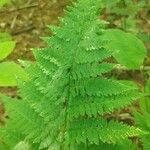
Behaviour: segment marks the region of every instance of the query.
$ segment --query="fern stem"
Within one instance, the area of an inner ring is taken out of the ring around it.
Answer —
[[[150,71],[150,66],[142,66],[138,69],[134,69],[136,70],[139,71],[143,70],[141,71]],[[130,70],[128,68],[119,64],[118,63],[116,69],[119,70]]]

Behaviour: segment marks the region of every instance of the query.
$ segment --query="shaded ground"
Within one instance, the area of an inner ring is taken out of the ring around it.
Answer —
[[[57,24],[58,20],[58,16],[62,16],[63,14],[63,10],[67,3],[67,0],[21,0],[21,2],[18,0],[18,2],[16,2],[9,7],[5,8],[2,10],[0,10],[0,31],[4,31],[8,32],[12,34],[14,39],[17,43],[17,46],[15,50],[12,54],[8,59],[14,60],[21,59],[31,59],[32,55],[30,51],[30,48],[39,47],[43,47],[44,43],[39,39],[40,37],[48,34],[49,33],[47,29],[46,30],[46,25],[51,24]]]

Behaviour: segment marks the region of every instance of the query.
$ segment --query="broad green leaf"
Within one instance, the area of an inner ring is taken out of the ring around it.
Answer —
[[[0,42],[9,41],[13,40],[12,39],[11,35],[9,33],[5,32],[0,32]]]
[[[126,33],[120,30],[116,29],[108,29],[104,35],[104,38],[109,38],[110,42],[109,42],[104,46],[115,53],[113,55],[118,62],[123,65],[130,69],[139,69],[141,65],[142,65],[147,54],[146,49],[142,41],[135,36],[130,33]]]
[[[0,63],[0,86],[17,86],[17,81],[18,79],[27,80],[28,78],[28,77],[23,68],[17,64],[13,62],[2,62],[4,63]]]
[[[1,61],[7,57],[13,50],[14,49],[16,44],[15,43],[14,41],[2,41],[4,42],[0,42],[0,61]]]

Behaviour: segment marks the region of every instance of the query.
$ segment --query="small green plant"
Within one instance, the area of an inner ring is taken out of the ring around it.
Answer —
[[[138,1],[130,0],[102,0],[103,6],[101,7],[105,8],[106,12],[105,16],[107,21],[111,22],[110,23],[110,27],[114,27],[122,29],[124,31],[130,32],[138,36],[141,40],[145,42],[149,42],[150,40],[150,35],[146,34],[144,30],[139,27],[139,16],[138,18],[139,13],[143,10],[148,13],[150,6],[149,0],[142,0]]]
[[[19,149],[25,145],[30,149],[57,150],[79,150],[83,149],[87,150],[112,149],[124,149],[126,144],[135,149],[137,148],[128,139],[128,137],[138,136],[144,132],[139,129],[117,121],[105,119],[105,114],[108,114],[118,109],[124,108],[143,95],[139,91],[138,87],[132,83],[125,81],[120,81],[109,79],[106,77],[105,73],[109,72],[117,66],[109,62],[106,60],[112,56],[112,51],[110,51],[105,47],[106,43],[110,40],[108,36],[104,39],[103,34],[107,31],[103,30],[104,22],[98,19],[98,14],[101,2],[101,0],[78,0],[78,3],[74,3],[73,6],[67,7],[66,17],[60,20],[60,27],[52,26],[50,27],[54,34],[52,37],[43,38],[48,43],[49,47],[38,50],[33,50],[37,62],[26,68],[30,78],[28,81],[20,83],[20,95],[23,99],[14,101],[6,98],[5,105],[9,118],[7,121],[6,126],[0,129],[0,137],[2,142],[1,146],[5,146],[5,149]]]
[[[24,70],[23,68],[22,68],[17,64],[15,62],[5,61],[4,60],[7,56],[11,54],[16,45],[14,41],[12,41],[11,36],[6,33],[0,33],[0,63],[1,61],[0,66],[0,87],[13,86],[17,86],[17,79],[20,78],[27,79],[27,75]]]
[[[144,72],[142,65],[144,61],[144,58],[146,58],[146,50],[144,44],[138,39],[134,36],[129,33],[125,33],[117,29],[109,29],[105,36],[108,36],[113,40],[108,44],[105,46],[115,52],[113,55],[119,63],[125,66],[129,69],[136,70],[141,70],[144,74],[147,72]],[[149,1],[143,1],[123,0],[107,1],[103,0],[103,7],[107,9],[106,10],[108,17],[108,21],[110,22],[110,26],[115,24],[117,27],[125,31],[134,33],[137,36],[145,42],[149,42],[150,40],[150,36],[144,33],[142,29],[138,27],[137,22],[137,16],[140,11],[144,7],[149,9]],[[141,138],[141,142],[144,150],[149,150],[150,148],[150,141],[149,143],[150,135],[150,101],[149,96],[145,98],[140,100],[140,106],[141,112],[139,113],[135,112],[135,118],[136,124],[139,128],[148,133],[149,134],[145,135],[140,136]],[[145,87],[145,92],[148,93],[150,92],[150,80],[149,78]],[[147,74],[149,74],[148,71]],[[125,35],[122,34],[127,34]],[[117,50],[118,52],[115,51]]]
[[[144,131],[148,132],[146,133],[148,134],[140,136],[140,140],[143,148],[145,150],[149,150],[150,148],[150,141],[149,143],[150,135],[150,114],[146,111],[142,109],[142,112],[140,113],[135,113],[135,120],[138,127]]]
[[[122,29],[126,31],[130,31],[134,33],[138,33],[136,32],[140,29],[137,26],[137,18],[136,18],[140,10],[146,5],[146,1],[141,0],[141,1],[136,2],[133,0],[114,0],[110,2],[109,0],[103,0],[103,7],[107,9],[106,10],[108,14],[108,19],[110,22],[115,24],[115,21],[117,26],[117,27]]]
[[[148,133],[147,135],[143,135],[141,136],[141,140],[144,150],[149,150],[150,148],[150,141],[149,143],[150,135],[150,98],[148,97],[143,98],[145,99],[141,99],[140,104],[140,106],[141,112],[137,113],[136,111],[135,116],[136,123],[144,132],[144,130]],[[147,82],[145,86],[145,92],[149,94],[150,92],[150,77],[147,81]]]

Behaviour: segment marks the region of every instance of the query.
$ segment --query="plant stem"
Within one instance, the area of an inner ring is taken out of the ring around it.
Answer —
[[[145,71],[150,71],[150,66],[142,66],[138,69],[133,69],[135,70],[137,70],[142,71],[140,70]],[[119,64],[118,63],[116,69],[119,70],[131,70],[126,67]]]

